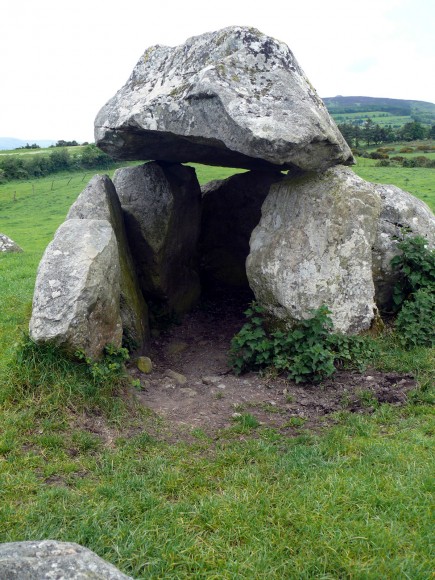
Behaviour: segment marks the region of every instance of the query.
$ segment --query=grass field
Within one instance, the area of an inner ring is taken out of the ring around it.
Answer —
[[[380,358],[372,362],[380,369],[410,372],[420,378],[420,388],[403,408],[381,405],[371,415],[337,414],[336,425],[316,434],[298,426],[292,439],[270,429],[258,428],[238,436],[229,430],[212,440],[198,432],[196,443],[160,443],[149,436],[148,427],[154,419],[131,400],[122,399],[109,384],[97,391],[79,369],[49,352],[41,358],[15,360],[16,347],[27,327],[37,264],[47,243],[92,174],[70,173],[28,182],[12,182],[0,186],[0,232],[7,234],[24,248],[24,253],[0,256],[0,542],[48,538],[77,542],[90,548],[134,578],[215,579],[364,579],[395,578],[427,579],[433,575],[433,505],[434,427],[431,388],[434,378],[434,351],[420,348],[405,352],[391,338],[382,341]],[[354,168],[359,175],[374,182],[394,183],[421,197],[435,209],[433,169],[378,168],[364,159]],[[196,166],[201,183],[231,174],[232,170]]]
[[[387,167],[378,167],[375,160],[363,158],[357,158],[357,164],[351,168],[361,177],[366,180],[374,183],[393,184],[423,200],[434,212],[435,210],[435,170],[432,168],[419,168]]]
[[[363,123],[369,118],[376,124],[382,126],[390,125],[395,128],[401,127],[407,123],[414,121],[411,116],[397,116],[390,113],[372,111],[374,112],[339,113],[333,113],[334,120],[339,124],[346,123],[355,123],[355,121],[359,121]]]

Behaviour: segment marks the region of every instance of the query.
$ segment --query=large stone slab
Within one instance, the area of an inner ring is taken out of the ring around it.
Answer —
[[[122,327],[120,312],[120,269],[116,236],[109,222],[105,220],[89,220],[71,219],[64,222],[58,229],[53,240],[48,246],[39,265],[36,280],[30,324],[30,337],[37,342],[52,342],[73,354],[77,349],[81,349],[91,358],[98,358],[102,355],[105,345],[110,343],[117,347],[121,347]]]
[[[353,162],[351,152],[323,103],[310,83],[290,50],[285,44],[265,35],[253,28],[234,26],[191,38],[178,47],[155,46],[148,48],[138,62],[127,82],[99,112],[95,121],[95,139],[98,146],[116,159],[148,159],[182,162],[194,161],[206,164],[254,169],[277,167],[281,169],[323,170],[339,163],[348,164]]]
[[[32,541],[15,542],[0,544],[0,579],[5,580],[132,580],[132,578],[126,575],[88,549],[74,543],[48,540]]]
[[[267,195],[272,184],[278,182],[283,178],[283,174],[276,172],[268,172],[251,171],[244,173],[240,173],[223,180],[212,181],[202,186],[202,216],[200,242],[200,253],[201,277],[208,288],[213,287],[217,284],[233,287],[249,287],[246,273],[246,259],[249,253],[249,242],[252,231],[259,223],[261,216],[261,207]]]
[[[409,193],[393,185],[376,184],[375,189],[381,197],[381,211],[376,240],[373,250],[373,275],[376,293],[376,301],[379,308],[385,311],[391,310],[393,289],[399,275],[391,268],[391,259],[400,252],[397,247],[398,242],[406,236],[421,236],[427,239],[429,247],[435,247],[435,217],[431,210],[426,204]]]
[[[140,285],[146,300],[152,302],[160,309],[182,313],[190,309],[199,297],[200,289],[197,254],[197,243],[199,234],[201,193],[194,169],[177,164],[169,164],[153,162],[138,166],[119,169],[115,172],[113,180],[124,212],[127,235],[135,263]]]
[[[107,175],[95,175],[81,193],[68,212],[66,219],[90,219],[107,220],[111,224],[117,238],[121,272],[120,285],[120,308],[123,330],[123,342],[131,349],[138,349],[148,342],[149,336],[148,309],[140,289],[126,234],[123,214],[120,202],[113,183]]]
[[[372,276],[372,247],[375,241],[380,210],[380,198],[373,185],[359,178],[347,167],[335,167],[320,175],[308,175],[298,179],[287,179],[273,186],[263,205],[261,221],[252,234],[247,262],[247,273],[250,285],[257,299],[273,316],[290,324],[294,321],[310,317],[312,310],[324,304],[331,310],[335,330],[347,333],[357,333],[369,328],[377,311],[374,299],[374,286]]]
[[[3,234],[0,234],[0,253],[18,253],[23,251],[21,247],[9,237]]]

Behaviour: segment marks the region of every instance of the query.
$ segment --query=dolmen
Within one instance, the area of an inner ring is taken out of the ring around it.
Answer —
[[[144,350],[150,337],[149,319],[157,314],[182,314],[194,308],[205,286],[221,284],[230,289],[248,288],[270,316],[290,327],[324,303],[330,309],[335,331],[354,335],[370,329],[391,306],[395,275],[389,263],[397,251],[397,241],[407,232],[425,236],[431,246],[435,245],[435,217],[425,204],[397,187],[370,183],[356,176],[350,167],[354,162],[352,153],[327,110],[287,45],[248,27],[234,26],[197,36],[176,47],[154,46],[144,52],[125,85],[102,107],[95,120],[95,144],[115,159],[144,162],[116,170],[113,180],[97,174],[76,201],[43,256],[38,270],[30,328],[31,337],[38,342],[52,341],[70,353],[81,350],[94,359],[100,357],[106,344]],[[235,168],[234,176],[200,186],[194,168],[184,163],[196,163]]]

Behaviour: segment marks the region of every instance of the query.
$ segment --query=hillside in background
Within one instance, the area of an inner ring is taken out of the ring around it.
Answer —
[[[369,116],[375,122],[381,125],[389,124],[398,127],[408,122],[415,121],[424,124],[431,125],[435,124],[435,104],[423,101],[357,96],[337,96],[335,97],[322,98],[325,104],[331,114],[338,123],[348,122],[356,124],[362,124]]]

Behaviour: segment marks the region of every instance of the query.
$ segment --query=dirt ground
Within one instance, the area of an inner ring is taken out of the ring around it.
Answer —
[[[334,421],[334,413],[345,410],[357,413],[371,413],[380,402],[401,405],[406,401],[407,392],[417,386],[412,376],[395,373],[381,373],[370,369],[363,373],[344,371],[337,371],[333,377],[319,384],[296,384],[283,378],[251,373],[236,377],[228,367],[228,352],[231,339],[246,320],[242,312],[247,308],[246,298],[210,300],[195,311],[185,316],[181,324],[175,325],[153,340],[150,356],[154,367],[150,375],[140,372],[132,360],[129,373],[141,382],[141,389],[136,391],[139,401],[153,412],[155,418],[160,418],[159,439],[190,439],[193,433],[201,432],[216,438],[222,430],[237,425],[249,413],[262,425],[276,429],[283,433],[296,434],[302,426],[316,430]]]

